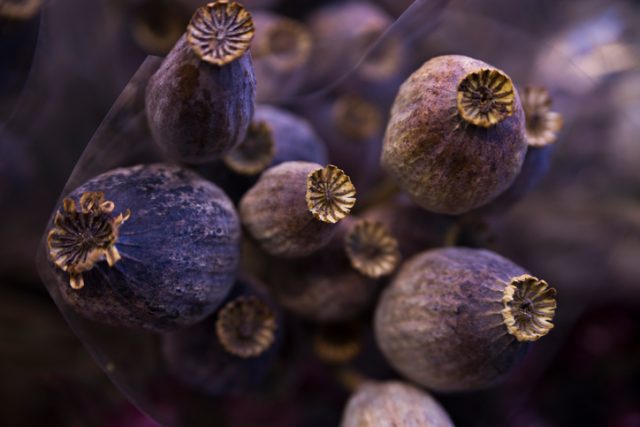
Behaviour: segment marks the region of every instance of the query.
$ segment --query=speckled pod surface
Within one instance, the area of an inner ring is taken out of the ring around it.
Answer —
[[[246,53],[239,58],[223,66],[219,66],[204,62],[196,55],[184,35],[175,45],[149,83],[146,96],[146,106],[149,123],[154,139],[172,160],[190,163],[204,163],[221,157],[244,139],[254,111],[256,84],[250,54]]]
[[[240,224],[232,204],[221,189],[190,171],[172,165],[156,164],[116,169],[95,177],[73,191],[66,197],[78,201],[84,192],[103,192],[106,200],[113,202],[116,212],[131,211],[130,217],[121,225],[115,245],[121,257],[111,268],[105,261],[100,261],[83,273],[84,285],[81,289],[72,289],[69,284],[69,274],[50,264],[58,279],[58,289],[63,299],[79,314],[89,319],[109,324],[155,331],[165,331],[196,323],[212,313],[225,298],[234,281],[239,261]]]
[[[315,162],[284,162],[265,171],[255,186],[250,189],[241,200],[239,207],[242,223],[266,251],[272,255],[287,258],[298,258],[311,254],[328,243],[335,232],[335,225],[316,220],[309,210],[306,200],[307,178],[310,173],[323,167]]]
[[[216,335],[217,312],[200,323],[182,330],[165,335],[163,339],[162,352],[169,371],[181,383],[210,395],[233,395],[245,392],[260,384],[275,362],[282,339],[282,320],[280,314],[263,287],[252,279],[243,277],[236,282],[225,303],[241,297],[257,297],[271,308],[276,316],[276,337],[271,347],[258,357],[244,358],[236,356],[226,351]]]
[[[490,251],[461,248],[433,249],[417,255],[405,263],[392,283],[382,295],[375,313],[375,329],[377,342],[389,362],[404,376],[429,389],[444,392],[473,390],[489,386],[504,377],[524,353],[525,346],[509,333],[502,316],[504,292],[511,279],[525,274],[524,270],[510,261]]]
[[[457,91],[459,83],[469,74],[483,69],[498,70],[484,62],[464,56],[448,55],[431,59],[409,77],[401,87],[392,108],[383,146],[382,165],[404,190],[423,208],[437,213],[460,214],[488,203],[511,185],[520,171],[527,147],[524,131],[524,113],[515,88],[512,113],[497,124],[489,127],[480,127],[467,122],[460,115],[457,108]]]
[[[454,427],[453,423],[446,412],[438,402],[426,392],[408,384],[397,381],[391,381],[382,383],[363,383],[350,398],[345,409],[340,427],[393,427],[397,426],[408,427]]]

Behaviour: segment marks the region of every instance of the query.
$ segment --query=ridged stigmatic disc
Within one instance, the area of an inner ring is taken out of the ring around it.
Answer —
[[[502,311],[504,322],[510,334],[516,337],[517,341],[535,341],[549,332],[553,327],[552,321],[556,310],[555,289],[551,287],[544,281],[529,275],[523,275],[512,279],[505,290],[503,298],[504,309]]]
[[[199,8],[195,13],[187,29],[187,39],[195,52],[203,61],[222,66],[231,62],[243,55],[248,49],[254,36],[255,30],[251,14],[239,3],[220,0]]]
[[[457,106],[460,114],[464,120],[474,125],[487,128],[495,125],[514,113],[515,92],[512,82],[508,76],[495,69],[482,69],[476,72],[470,73],[463,78],[457,87]]]
[[[549,145],[555,142],[557,138],[557,134],[561,129],[563,125],[563,119],[561,114],[551,111],[552,100],[550,95],[545,88],[527,86],[522,93],[522,103],[525,114],[526,126],[526,133],[527,141],[530,146],[540,147]]]
[[[307,186],[306,199],[308,208],[315,218],[321,221],[329,223],[336,223],[348,215],[355,204],[355,198],[356,190],[349,177],[344,171],[333,165],[328,165],[309,174],[307,181]]]
[[[353,267],[368,277],[377,278],[390,274],[395,270],[400,260],[400,254],[397,241],[381,223],[365,220],[357,223],[347,234],[345,240],[345,249]]]
[[[269,349],[275,340],[275,333],[277,326],[275,315],[269,306],[256,297],[238,297],[227,304],[220,310],[216,324],[216,332],[219,340],[225,350],[234,355],[244,358],[257,357]]]

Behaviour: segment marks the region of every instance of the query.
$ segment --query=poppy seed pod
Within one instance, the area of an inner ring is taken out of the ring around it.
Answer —
[[[274,102],[286,100],[300,89],[305,80],[313,49],[313,39],[309,30],[301,22],[270,12],[261,11],[253,13],[253,17],[256,29],[256,35],[252,45],[252,55],[256,77],[259,83],[257,87],[257,101],[262,102]]]
[[[171,374],[185,385],[212,395],[224,395],[235,394],[246,391],[258,385],[273,366],[282,340],[282,320],[279,312],[270,299],[263,286],[253,279],[242,277],[235,284],[232,291],[219,309],[207,319],[193,326],[165,335],[163,342],[163,355]]]
[[[396,36],[388,36],[378,45],[374,47],[375,43],[393,23],[393,18],[378,6],[365,1],[356,0],[342,3],[334,3],[321,8],[312,14],[309,19],[309,27],[314,37],[316,47],[314,56],[320,60],[314,62],[314,67],[310,70],[315,84],[322,86],[332,83],[354,67],[354,75],[349,78],[354,83],[361,86],[367,83],[386,83],[395,79],[403,70],[405,62],[405,50],[402,40]],[[373,51],[363,59],[368,50],[373,47]]]
[[[246,139],[225,157],[225,164],[236,173],[247,175],[256,175],[268,167],[291,161],[304,161],[325,164],[329,161],[326,147],[309,123],[301,117],[282,109],[265,105],[258,105]]]
[[[446,412],[438,402],[426,392],[408,384],[397,381],[391,381],[382,383],[366,382],[360,385],[356,391],[350,398],[345,409],[341,423],[341,427],[384,427],[391,426],[414,427],[454,427],[453,423]]]
[[[355,202],[355,188],[351,183],[349,178],[343,171],[332,165],[324,167],[315,163],[295,161],[283,163],[264,172],[257,183],[244,196],[240,202],[240,215],[243,223],[253,238],[259,242],[263,249],[272,255],[287,258],[303,257],[312,253],[327,244],[336,230],[336,223],[348,215]]]
[[[216,1],[198,9],[191,20],[186,34],[178,41],[154,76],[150,79],[146,96],[146,107],[150,128],[156,142],[172,160],[190,163],[203,163],[220,158],[244,139],[254,111],[256,83],[248,47],[253,36],[253,23],[248,12],[236,2]]]
[[[369,308],[380,288],[378,281],[361,273],[352,267],[353,260],[348,257],[345,249],[347,237],[358,221],[348,216],[338,225],[335,234],[327,245],[308,256],[297,260],[294,264],[283,260],[270,263],[266,283],[279,304],[302,318],[316,322],[340,322],[353,319]],[[366,251],[361,251],[362,259],[368,261],[368,265],[381,265],[386,268],[389,264],[388,256],[368,258]],[[372,268],[368,271],[380,272]],[[391,268],[396,266],[391,262]]]
[[[374,186],[380,176],[379,160],[381,152],[385,117],[379,106],[358,94],[350,92],[315,99],[303,105],[305,115],[312,124],[328,147],[330,161],[342,167],[362,194],[369,189]]]
[[[464,56],[448,55],[431,59],[409,77],[401,87],[393,105],[383,145],[382,165],[404,190],[423,208],[437,213],[460,214],[481,206],[494,199],[511,185],[520,171],[527,148],[524,113],[517,93],[510,78],[501,71],[481,61]]]
[[[234,280],[239,261],[240,225],[235,211],[230,201],[218,187],[189,171],[174,166],[155,164],[116,169],[93,178],[70,193],[56,212],[49,227],[46,241],[50,262],[61,296],[79,315],[104,323],[157,331],[165,331],[192,324],[206,317],[224,300]]]
[[[489,386],[503,378],[525,352],[526,343],[534,341],[547,334],[553,326],[551,322],[556,309],[555,290],[545,282],[527,274],[521,267],[490,251],[460,248],[448,248],[423,252],[405,263],[392,283],[382,295],[375,313],[375,329],[377,342],[388,361],[406,377],[430,389],[445,392],[473,390]]]
[[[365,219],[383,224],[398,241],[399,249],[403,259],[408,259],[419,252],[444,245],[447,232],[454,223],[453,218],[425,211],[410,200],[403,194],[383,204],[372,207],[362,212],[361,216]]]

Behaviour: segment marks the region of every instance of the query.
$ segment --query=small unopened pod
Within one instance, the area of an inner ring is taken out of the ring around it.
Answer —
[[[274,365],[282,339],[282,320],[279,312],[270,299],[263,286],[252,278],[242,277],[235,284],[229,296],[218,310],[208,318],[193,326],[165,335],[163,342],[163,355],[169,371],[176,379],[187,386],[210,395],[228,395],[241,393],[258,386]]]
[[[285,101],[298,92],[308,74],[308,70],[313,50],[313,39],[309,30],[301,22],[270,12],[261,11],[253,13],[253,17],[256,29],[256,35],[252,45],[252,55],[257,80],[259,83],[257,87],[257,101],[270,103]]]
[[[412,427],[454,427],[453,423],[443,407],[428,393],[409,384],[397,381],[387,382],[366,382],[360,385],[350,398],[344,411],[340,427],[389,427],[393,426]]]
[[[418,255],[406,262],[380,299],[375,316],[375,329],[378,345],[392,366],[409,379],[430,389],[443,392],[466,391],[487,387],[501,380],[523,355],[528,343],[535,341],[547,334],[553,327],[552,320],[556,310],[555,291],[544,281],[534,277],[512,262],[490,251],[460,248],[430,250]]]
[[[524,112],[517,92],[511,80],[503,71],[476,59],[457,55],[447,55],[431,59],[411,75],[401,87],[393,105],[383,144],[382,165],[401,187],[423,208],[437,213],[460,214],[481,206],[494,199],[512,184],[520,171],[527,149]]]
[[[379,291],[382,278],[394,272],[400,260],[397,242],[381,224],[348,218],[341,222],[335,235],[328,245],[309,256],[292,263],[280,262],[272,264],[269,273],[268,285],[274,296],[281,305],[301,317],[316,322],[340,322],[353,319],[370,307]]]
[[[513,184],[504,192],[490,203],[480,208],[479,213],[487,215],[504,213],[533,189],[547,173],[558,135],[563,125],[563,118],[561,114],[551,110],[552,102],[551,96],[546,88],[539,86],[526,86],[522,92],[522,104],[525,114],[528,149],[521,170]]]
[[[155,141],[172,160],[190,163],[202,163],[214,160],[223,156],[244,139],[254,111],[256,84],[250,55],[248,49],[254,34],[254,26],[250,14],[239,4],[233,1],[218,0],[198,9],[190,21],[186,34],[179,39],[149,83],[146,96],[146,107],[150,128]]]
[[[347,216],[354,205],[356,191],[349,178],[342,170],[332,165],[324,167],[316,163],[295,161],[283,163],[264,172],[257,183],[243,196],[239,206],[242,222],[252,236],[266,252],[277,257],[290,258],[299,258],[310,254],[323,247],[329,242],[336,230],[338,222]]]
[[[155,164],[116,169],[95,177],[71,192],[57,209],[47,231],[46,248],[60,295],[77,313],[89,319],[109,324],[158,331],[164,331],[196,323],[210,314],[222,303],[234,281],[239,260],[240,223],[232,204],[222,190],[192,172],[174,166]]]

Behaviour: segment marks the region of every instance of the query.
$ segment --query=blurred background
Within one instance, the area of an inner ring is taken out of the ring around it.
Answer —
[[[640,1],[468,0],[452,1],[362,0],[366,8],[338,20],[342,28],[330,34],[323,26],[321,13],[349,1],[246,0],[247,8],[293,18],[317,38],[308,64],[287,77],[288,86],[264,76],[259,102],[281,106],[306,117],[324,140],[341,141],[339,123],[327,123],[325,109],[344,96],[363,98],[377,113],[362,107],[354,108],[355,119],[367,120],[367,157],[375,164],[390,105],[400,83],[425,60],[443,53],[462,53],[482,59],[507,71],[519,85],[540,84],[547,86],[554,99],[554,109],[565,116],[565,125],[554,148],[546,174],[528,195],[511,209],[477,218],[455,218],[455,244],[488,247],[516,262],[559,289],[557,329],[532,350],[504,384],[484,392],[438,397],[458,426],[511,426],[534,427],[575,426],[640,427]],[[184,30],[195,8],[204,3],[196,0],[0,0],[0,363],[0,426],[152,426],[155,420],[170,424],[186,409],[176,404],[170,388],[152,385],[133,374],[109,377],[109,366],[100,355],[117,350],[142,365],[148,356],[128,349],[116,333],[103,338],[56,306],[38,275],[34,258],[48,219],[71,174],[90,176],[117,165],[155,157],[133,142],[129,109],[140,108],[139,87],[132,94],[123,90],[148,55],[165,55]],[[193,419],[204,409],[223,412],[219,426],[336,426],[348,392],[328,379],[331,368],[309,355],[281,369],[300,373],[271,399],[250,398],[213,402],[193,400]],[[357,177],[373,193],[384,184],[373,166]],[[349,27],[372,22],[376,29],[367,39],[350,40]],[[374,65],[390,56],[395,66],[387,75]],[[268,65],[254,46],[255,63],[268,76]],[[331,157],[354,158],[354,153],[329,147]],[[335,53],[335,39],[344,35],[346,51]]]

